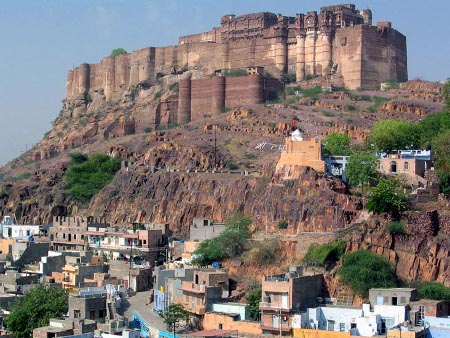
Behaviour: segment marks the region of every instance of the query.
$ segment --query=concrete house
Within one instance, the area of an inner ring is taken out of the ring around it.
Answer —
[[[310,276],[303,276],[303,268],[291,266],[287,274],[267,276],[263,277],[262,284],[262,300],[259,305],[261,312],[261,327],[264,333],[275,333],[282,332],[288,335],[292,333],[292,318],[294,314],[305,310],[309,307],[314,307],[317,302],[317,297],[322,296],[323,275],[319,274]]]

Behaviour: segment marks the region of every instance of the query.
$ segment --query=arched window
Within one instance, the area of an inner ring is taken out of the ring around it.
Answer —
[[[397,171],[397,166],[396,161],[391,161],[390,166],[390,170],[391,168],[390,172],[392,173],[396,173]]]
[[[408,162],[404,162],[404,170],[409,170],[409,163]]]

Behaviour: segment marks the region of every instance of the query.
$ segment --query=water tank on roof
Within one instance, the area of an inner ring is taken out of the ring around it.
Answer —
[[[34,237],[30,236],[28,239],[29,242],[34,242]]]
[[[213,262],[212,264],[212,268],[217,269],[219,269],[221,266],[220,262]]]
[[[180,240],[180,243],[184,243],[185,241],[184,240]]]

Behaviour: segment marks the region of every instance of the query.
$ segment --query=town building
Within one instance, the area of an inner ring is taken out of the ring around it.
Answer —
[[[303,134],[297,129],[293,132],[291,136],[285,139],[285,149],[282,153],[276,167],[277,172],[283,169],[284,165],[308,166],[319,172],[325,172],[325,163],[322,159],[322,148],[321,139],[313,138],[304,141]]]
[[[292,334],[292,329],[293,315],[316,305],[318,297],[322,297],[322,292],[323,276],[320,274],[308,276],[304,276],[302,267],[291,266],[288,273],[263,277],[262,282],[262,300],[259,305],[261,312],[261,327],[264,333],[276,333],[281,332],[288,335]]]
[[[394,153],[386,153],[380,154],[380,165],[379,169],[382,173],[389,174],[404,174],[412,177],[417,176],[424,177],[425,171],[431,169],[432,163],[431,150],[400,150]]]
[[[374,288],[369,290],[369,301],[372,307],[376,305],[401,305],[405,306],[410,304],[410,302],[418,299],[417,289],[413,288]]]
[[[193,218],[192,222],[190,226],[190,232],[189,241],[202,241],[206,240],[211,239],[220,235],[227,228],[226,224],[222,223],[217,223],[210,219],[206,218]]]

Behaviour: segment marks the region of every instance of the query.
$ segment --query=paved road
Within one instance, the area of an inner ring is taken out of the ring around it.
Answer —
[[[124,309],[123,315],[131,321],[133,317],[133,311],[135,311],[153,328],[161,330],[167,331],[167,328],[163,321],[163,319],[153,311],[153,303],[148,305],[147,304],[149,292],[147,291],[135,293],[136,295],[123,299],[122,305],[123,311]]]

